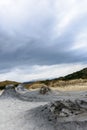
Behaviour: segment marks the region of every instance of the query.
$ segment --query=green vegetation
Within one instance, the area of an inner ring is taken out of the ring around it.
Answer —
[[[86,68],[82,70],[68,75],[62,78],[63,80],[67,80],[78,79],[87,79],[87,68]]]

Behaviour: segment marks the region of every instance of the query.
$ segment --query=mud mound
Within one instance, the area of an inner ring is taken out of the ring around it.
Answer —
[[[42,111],[44,114],[46,113],[44,112],[49,113],[45,115],[50,115],[49,116],[50,118],[50,116],[56,119],[60,118],[64,119],[61,117],[73,117],[74,115],[74,117],[81,114],[86,113],[87,113],[87,102],[83,100],[76,100],[72,101],[68,100],[67,101],[63,100],[64,101],[55,101],[52,103],[51,103],[39,108],[38,110]]]
[[[25,88],[23,84],[19,84],[16,89],[17,92],[22,93],[29,92],[29,90]]]
[[[40,93],[41,92],[40,94],[38,90],[30,91],[26,89],[21,85],[19,85],[16,89],[13,85],[9,85],[8,87],[7,85],[1,96],[0,95],[0,99],[1,97],[6,99],[7,98],[13,98],[14,99],[15,98],[20,100],[34,102],[32,101],[36,102],[40,101],[38,102],[45,102],[52,101],[56,98],[57,98],[56,94],[55,93],[47,94],[52,91],[47,87],[46,87],[42,89],[41,89]]]
[[[40,126],[44,126],[42,127],[43,129],[47,128],[47,130],[73,130],[77,130],[79,128],[81,130],[86,130],[87,128],[87,102],[82,100],[77,100],[73,101],[67,100],[68,101],[62,100],[64,101],[56,101],[52,103],[42,106],[39,107],[30,111],[32,111],[33,118],[32,116],[33,120],[33,123],[37,125],[39,129]],[[25,117],[27,117],[28,113],[26,113]]]
[[[28,96],[23,93],[24,91],[23,91],[24,90],[22,86],[21,91],[19,90],[19,92],[17,91],[17,88],[14,87],[14,85],[7,85],[5,89],[2,93],[0,97],[0,99],[11,99],[12,98],[12,99],[18,99],[18,100],[27,101],[29,100],[27,96]],[[18,89],[20,89],[19,87]],[[20,86],[19,86],[20,87]]]
[[[19,95],[16,91],[14,85],[7,85],[4,90],[1,96],[0,97],[3,98],[18,98],[19,96]]]
[[[56,101],[53,103],[51,103],[50,108],[49,106],[50,111],[54,114],[56,118],[59,117],[67,117],[75,115],[78,115],[87,111],[87,102],[82,100],[78,100],[72,101],[69,100],[65,101]]]
[[[39,93],[44,95],[45,94],[49,94],[47,93],[51,92],[51,90],[48,86],[44,85],[40,88]]]

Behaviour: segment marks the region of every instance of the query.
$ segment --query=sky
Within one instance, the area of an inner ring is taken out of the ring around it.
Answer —
[[[22,82],[27,81],[42,79],[47,79],[54,78],[67,75],[68,74],[79,70],[83,68],[87,67],[87,0],[51,0],[0,0],[0,81],[7,80],[13,80]]]

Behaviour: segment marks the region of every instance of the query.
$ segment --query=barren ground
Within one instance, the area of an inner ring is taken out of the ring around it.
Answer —
[[[50,121],[48,118],[52,114],[48,112],[50,106],[50,102],[58,101],[62,100],[61,101],[65,100],[67,101],[68,99],[72,101],[77,100],[82,100],[86,102],[87,98],[87,91],[68,91],[64,92],[60,91],[52,91],[52,93],[44,95],[39,94],[38,90],[33,90],[35,91],[31,91],[21,94],[27,96],[27,99],[29,100],[24,100],[16,98],[10,97],[9,99],[8,97],[2,98],[0,100],[0,130],[79,130],[87,130],[87,113],[85,110],[84,112],[77,115],[66,116],[62,117],[58,116],[56,123],[53,117],[52,118]],[[44,109],[46,105],[47,103],[47,110]],[[87,108],[86,104],[84,107],[84,108],[86,107]]]

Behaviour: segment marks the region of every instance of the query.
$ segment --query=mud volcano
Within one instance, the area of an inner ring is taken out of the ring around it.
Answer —
[[[1,98],[18,98],[19,96],[20,95],[16,92],[15,87],[14,85],[7,85],[4,90],[1,96],[0,97]]]
[[[22,93],[29,92],[29,90],[25,88],[23,84],[19,84],[16,89],[19,93]]]
[[[40,88],[39,93],[44,95],[46,94],[48,94],[52,91],[51,90],[48,86],[44,85]]]
[[[56,101],[53,103],[51,103],[50,107],[49,107],[51,112],[53,113],[56,118],[61,117],[67,117],[72,116],[70,117],[75,116],[76,116],[86,112],[87,110],[87,102],[83,100],[74,100],[76,101],[66,100],[68,101],[62,100],[64,101]]]
[[[66,100],[61,101],[55,101],[52,103],[50,103],[46,105],[38,107],[32,110],[33,120],[34,118],[33,122],[37,127],[38,125],[38,130],[42,125],[42,129],[53,130],[87,130],[87,102],[83,100],[73,100],[75,101],[68,100]],[[31,113],[26,113],[26,116],[25,117],[29,114]],[[27,122],[27,119],[26,120]]]

